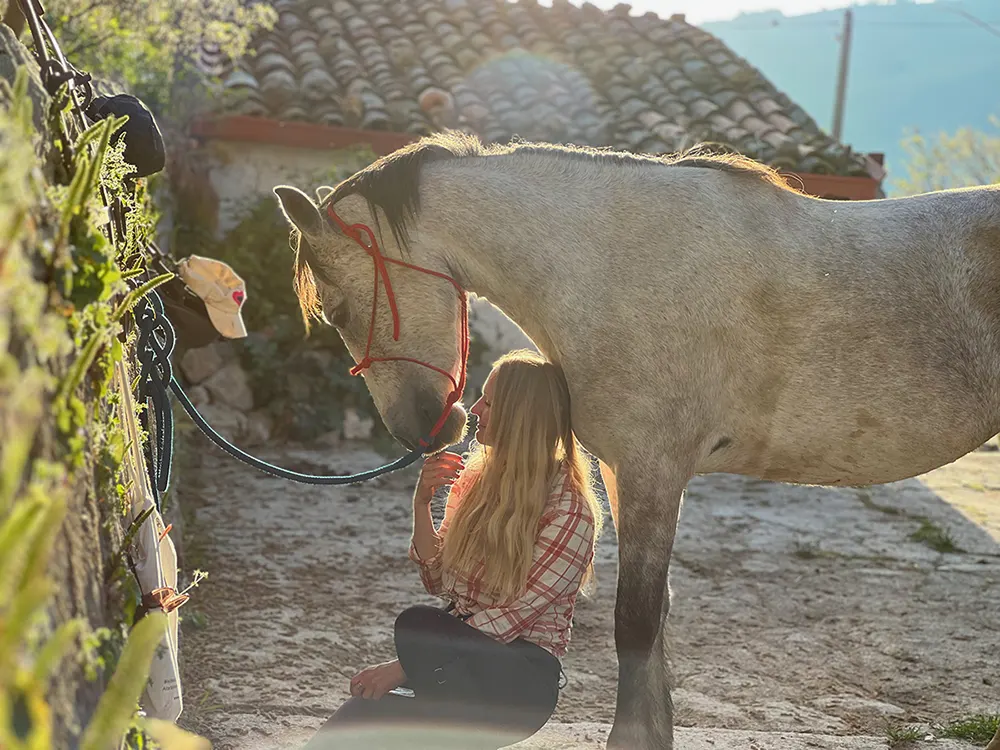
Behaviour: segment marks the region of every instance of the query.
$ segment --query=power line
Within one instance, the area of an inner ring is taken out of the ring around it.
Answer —
[[[940,9],[946,12],[952,12],[965,18],[974,24],[984,29],[988,32],[996,36],[1000,37],[1000,32],[990,24],[962,9],[942,7]]]
[[[898,22],[888,21],[873,21],[861,19],[855,19],[856,25],[869,26],[881,26],[905,28],[910,27],[939,28],[960,28],[973,30],[967,23],[959,22],[927,22],[915,21],[911,22],[903,21]],[[830,22],[798,23],[781,23],[777,22],[764,26],[734,26],[726,25],[726,30],[751,31],[768,31],[780,28],[796,30],[806,28],[816,29],[825,28],[838,28],[841,24],[835,20]],[[995,27],[1000,26],[1000,20],[992,23],[984,22],[977,24],[995,35],[1000,35],[1000,30]],[[720,26],[726,23],[721,21]]]
[[[897,26],[904,27],[932,27],[936,28],[941,27],[953,27],[969,28],[968,24],[960,22],[911,21],[861,21],[867,25]],[[997,30],[985,22],[980,23],[988,29],[995,32]],[[998,25],[999,22],[991,22]]]
[[[838,20],[818,21],[796,21],[789,18],[782,21],[774,20],[761,25],[733,26],[725,22],[714,22],[719,26],[725,25],[726,30],[753,31],[772,30],[776,28],[783,28],[796,30],[806,28],[818,29],[823,28],[838,28],[841,24]],[[948,28],[963,28],[972,30],[968,23],[957,21],[952,22],[944,21],[882,21],[855,18],[854,23],[866,26]],[[1000,21],[984,21],[964,11],[945,9],[963,16],[970,22],[982,28],[995,35],[1000,36]]]

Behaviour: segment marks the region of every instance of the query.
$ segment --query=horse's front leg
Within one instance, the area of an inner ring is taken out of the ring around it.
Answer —
[[[683,493],[691,474],[678,470],[666,456],[660,456],[661,465],[623,466],[617,469],[619,570],[615,616],[615,636],[619,673],[615,721],[606,746],[615,750],[671,750],[673,743],[673,714],[664,626],[669,609],[668,569]]]

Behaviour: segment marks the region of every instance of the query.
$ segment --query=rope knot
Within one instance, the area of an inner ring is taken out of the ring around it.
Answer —
[[[372,365],[373,361],[371,357],[366,356],[356,365],[349,371],[351,375],[355,376]]]

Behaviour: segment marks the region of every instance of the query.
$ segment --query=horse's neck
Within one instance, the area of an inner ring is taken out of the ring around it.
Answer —
[[[522,180],[515,188],[505,180],[503,171],[470,166],[467,171],[451,169],[428,180],[422,197],[421,226],[466,290],[490,301],[517,323],[546,355],[556,360],[569,344],[568,332],[578,327],[580,314],[595,276],[599,244],[582,241],[588,234],[587,219],[578,208],[584,188],[574,185],[576,196],[556,182],[532,175],[531,188],[526,190]]]

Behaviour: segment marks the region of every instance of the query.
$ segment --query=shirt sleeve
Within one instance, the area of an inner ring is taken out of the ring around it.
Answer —
[[[436,533],[439,539],[437,550],[430,558],[422,558],[417,551],[412,539],[409,550],[409,559],[417,564],[422,584],[427,592],[434,596],[442,596],[444,590],[442,576],[442,560],[441,543],[447,530],[451,514],[458,500],[460,489],[457,482],[450,492],[442,522]]]
[[[583,505],[560,513],[543,526],[535,544],[532,567],[529,571],[525,593],[503,606],[484,609],[468,618],[467,623],[503,643],[510,642],[527,629],[556,601],[569,598],[579,590],[583,576],[593,556],[594,522]]]

